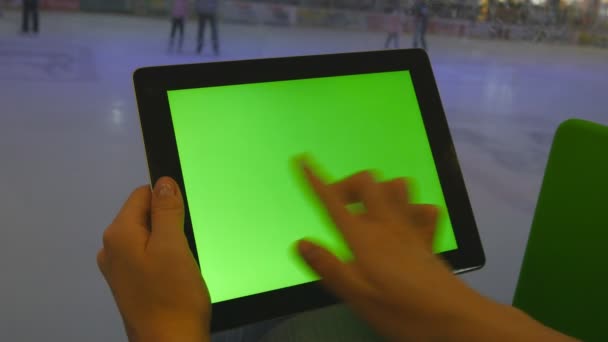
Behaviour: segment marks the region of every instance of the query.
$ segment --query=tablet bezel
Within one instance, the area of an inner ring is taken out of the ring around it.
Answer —
[[[423,120],[437,169],[457,243],[458,249],[440,254],[457,274],[480,268],[485,264],[485,258],[462,175],[428,56],[423,50],[395,50],[236,61],[155,67],[149,67],[136,70],[133,76],[141,124],[152,185],[162,176],[169,176],[175,179],[184,191],[184,200],[186,205],[185,232],[191,249],[198,263],[198,257],[187,203],[188,196],[184,185],[169,106],[167,91],[172,90],[264,82],[408,70],[411,75]],[[212,331],[223,330],[258,321],[287,315],[336,303],[337,299],[322,289],[318,282],[314,282],[213,304]]]

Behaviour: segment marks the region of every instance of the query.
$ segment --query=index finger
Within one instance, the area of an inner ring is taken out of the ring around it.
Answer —
[[[344,204],[342,199],[334,192],[332,188],[321,179],[315,172],[308,163],[304,161],[300,161],[306,180],[324,206],[333,222],[336,224],[338,229],[347,237],[348,233],[345,227],[352,222],[353,217]]]

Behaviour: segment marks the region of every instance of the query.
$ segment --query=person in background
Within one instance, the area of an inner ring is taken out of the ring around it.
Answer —
[[[389,48],[392,41],[394,44],[394,48],[399,48],[400,33],[402,30],[402,18],[401,11],[397,8],[393,8],[390,13],[386,18],[386,22],[387,38],[385,44],[385,50]]]
[[[428,24],[429,10],[427,5],[424,0],[416,0],[413,11],[414,16],[415,20],[415,25],[413,43],[413,47],[417,49],[419,45],[424,49],[427,49],[426,39],[425,37]]]
[[[30,29],[30,18],[32,21],[32,31],[37,34],[39,31],[39,0],[23,0],[22,9],[22,33],[29,33]]]
[[[173,0],[171,27],[170,39],[169,44],[169,51],[173,50],[176,32],[179,35],[178,40],[178,51],[182,51],[183,42],[184,36],[184,28],[187,12],[188,0]]]
[[[197,11],[199,19],[198,27],[197,46],[197,53],[201,54],[203,50],[204,44],[205,28],[208,21],[211,28],[211,34],[214,53],[216,56],[219,55],[219,39],[218,32],[217,15],[219,0],[197,0]]]

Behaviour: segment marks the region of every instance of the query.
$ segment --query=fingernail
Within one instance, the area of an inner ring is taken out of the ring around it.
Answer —
[[[164,198],[166,198],[175,195],[175,192],[172,185],[171,184],[167,182],[163,182],[163,183],[157,185],[157,187],[156,191],[159,197]]]
[[[318,250],[316,246],[309,242],[305,240],[301,240],[298,247],[299,251],[303,258],[307,259],[308,260],[314,259],[317,254],[318,254]]]
[[[309,168],[309,165],[306,157],[305,156],[301,156],[297,158],[298,165],[302,168]]]

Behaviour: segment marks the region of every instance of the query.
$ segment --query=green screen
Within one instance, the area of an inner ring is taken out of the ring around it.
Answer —
[[[294,157],[305,153],[311,155],[332,181],[365,169],[375,170],[384,179],[407,176],[414,184],[412,202],[435,204],[445,209],[446,205],[409,71],[390,72],[284,81],[167,91],[200,265],[214,303],[309,282],[317,280],[294,252],[294,242],[305,237],[311,238],[327,247],[342,258],[349,258],[349,252],[342,238],[324,215],[293,161]],[[433,249],[440,252],[456,249],[457,245],[448,214],[441,217]]]

